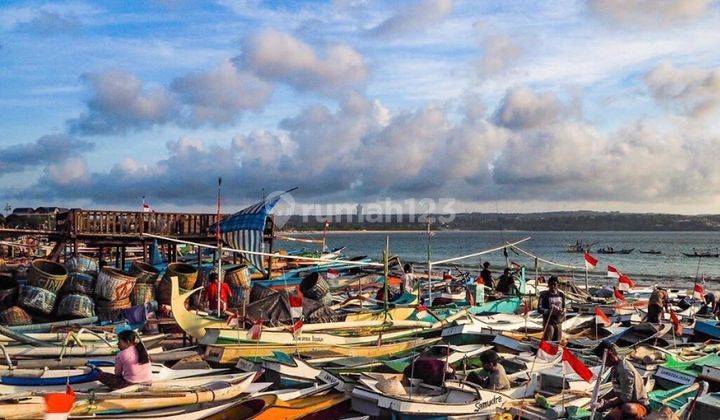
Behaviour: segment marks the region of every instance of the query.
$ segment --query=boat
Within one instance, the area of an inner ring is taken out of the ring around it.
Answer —
[[[661,255],[662,253],[662,251],[650,249],[651,250],[639,250],[639,253],[643,254],[656,255]]]
[[[208,420],[243,419],[264,420],[283,419],[287,420],[309,418],[308,416],[317,419],[323,418],[336,419],[350,410],[350,398],[344,394],[336,393],[313,396],[283,401],[278,395],[270,394],[248,398],[236,403],[219,413],[204,418]]]
[[[680,360],[680,356],[677,356],[668,354],[664,363],[658,367],[654,374],[655,382],[664,389],[671,389],[680,386],[686,386],[694,383],[701,374],[705,366],[720,366],[720,354],[716,353],[712,353],[703,356],[688,360]]]
[[[720,257],[720,253],[716,252],[707,251],[703,251],[699,252],[695,250],[694,249],[692,253],[681,252],[685,257],[698,258],[716,258]]]
[[[148,391],[140,391],[127,394],[114,392],[106,393],[92,393],[86,397],[80,396],[76,401],[71,411],[70,415],[82,415],[120,413],[129,413],[173,407],[206,403],[227,401],[238,397],[247,391],[255,378],[256,373],[252,372],[242,375],[232,382],[222,381],[214,382],[201,387],[189,388],[172,392],[162,391],[158,392]],[[41,399],[31,398],[28,402],[12,403],[0,403],[0,412],[6,418],[43,418],[45,410],[45,404]]]
[[[327,357],[331,356],[342,357],[383,357],[423,348],[438,342],[439,338],[424,339],[419,338],[387,343],[357,346],[332,345],[309,343],[295,345],[259,344],[243,344],[207,345],[204,357],[206,361],[218,364],[233,364],[243,359],[270,356],[273,352],[298,353],[305,355],[317,357]]]
[[[635,248],[623,249],[615,250],[614,248],[607,246],[609,247],[598,249],[596,252],[599,254],[619,254],[624,255],[629,254],[633,252]]]
[[[584,244],[579,240],[577,240],[575,244],[570,245],[566,247],[565,252],[570,253],[581,253],[590,252],[590,248],[594,245],[598,243],[597,242],[593,242],[588,244]]]

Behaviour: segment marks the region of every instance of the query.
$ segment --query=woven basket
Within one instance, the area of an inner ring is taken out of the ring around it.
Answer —
[[[136,283],[135,287],[134,287],[130,297],[130,300],[133,306],[144,304],[152,301],[156,300],[155,295],[155,285],[146,283]]]
[[[33,322],[32,318],[25,310],[18,306],[13,306],[4,310],[0,311],[0,325],[11,326],[29,325]]]
[[[119,319],[123,309],[131,308],[130,298],[112,302],[104,299],[96,299],[95,311],[98,318],[102,321],[115,321]]]
[[[81,294],[70,294],[61,298],[58,305],[57,314],[60,316],[68,317],[85,318],[94,317],[94,307],[95,305],[92,299],[88,296]]]
[[[168,280],[172,277],[178,277],[178,284],[181,289],[193,289],[197,279],[198,273],[194,266],[183,263],[170,263],[168,266],[164,275]]]
[[[140,261],[133,261],[128,271],[130,275],[136,278],[136,282],[139,283],[155,284],[158,278],[160,273],[158,269],[151,265]]]
[[[77,255],[71,257],[65,261],[65,266],[69,272],[78,272],[92,274],[97,275],[99,267],[98,265],[98,261],[94,258],[82,255]]]
[[[77,272],[79,273],[72,273],[69,275],[64,287],[63,286],[63,291],[67,293],[74,293],[83,294],[91,296],[94,295],[96,279],[91,274]]]
[[[104,299],[113,302],[127,300],[129,301],[129,297],[136,282],[135,278],[120,270],[109,267],[104,267],[98,276],[96,284],[95,293],[98,298]]]
[[[230,270],[230,271],[225,272],[224,278],[223,280],[232,286],[237,286],[248,290],[251,286],[250,272],[248,267],[243,265]]]
[[[20,285],[20,294],[19,303],[26,309],[33,310],[45,314],[50,314],[53,310],[57,296],[56,294],[45,289],[28,285]]]
[[[64,266],[58,263],[48,260],[38,259],[33,261],[28,271],[27,278],[27,282],[29,285],[44,289],[55,294],[60,290],[67,278],[68,272]]]

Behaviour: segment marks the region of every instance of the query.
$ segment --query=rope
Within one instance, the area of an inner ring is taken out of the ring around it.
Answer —
[[[518,247],[514,244],[508,244],[509,247],[518,251],[532,258],[534,258],[547,264],[553,265],[558,267],[567,268],[572,270],[576,269],[579,270],[583,270],[586,268],[582,267],[574,266],[560,263],[549,260],[544,259],[523,249]]]

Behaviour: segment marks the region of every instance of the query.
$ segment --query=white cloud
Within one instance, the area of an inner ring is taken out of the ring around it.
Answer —
[[[645,75],[644,80],[654,98],[662,103],[671,107],[677,107],[691,115],[697,117],[707,116],[717,110],[720,105],[720,69],[705,69],[689,67],[683,68],[677,67],[669,63],[663,63]]]
[[[389,38],[398,36],[421,30],[440,21],[449,15],[453,9],[453,0],[421,0],[414,4],[405,7],[370,30],[369,34],[382,38]]]
[[[701,17],[709,11],[715,0],[588,0],[588,6],[591,12],[611,21],[632,25],[651,25],[655,26],[692,20]]]
[[[481,76],[492,76],[504,72],[512,65],[517,62],[522,54],[522,48],[511,40],[509,37],[501,35],[487,36],[482,42],[483,48],[483,55],[479,62],[479,69]]]
[[[364,85],[368,72],[363,56],[349,46],[341,44],[334,44],[327,47],[322,55],[318,55],[312,47],[289,34],[269,29],[245,39],[243,43],[243,53],[234,60],[241,68],[250,71],[267,80],[284,83],[301,90],[311,90],[330,95],[336,95],[340,92]]]

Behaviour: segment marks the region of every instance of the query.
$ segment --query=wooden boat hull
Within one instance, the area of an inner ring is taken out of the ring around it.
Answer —
[[[287,401],[283,401],[274,395],[266,395],[241,401],[222,412],[206,417],[207,420],[231,420],[242,419],[267,420],[284,419],[288,420],[297,419],[323,419],[338,418],[350,409],[350,398],[343,394],[334,393],[329,395],[314,396]]]
[[[334,354],[338,356],[369,357],[385,357],[409,351],[436,343],[440,339],[412,339],[414,340],[400,341],[378,345],[356,346],[346,346],[315,344],[307,344],[280,346],[273,344],[221,345],[210,345],[206,347],[205,356],[206,361],[219,364],[235,364],[242,358],[269,356],[278,351],[290,354],[299,353],[306,355],[315,353],[319,355]]]

